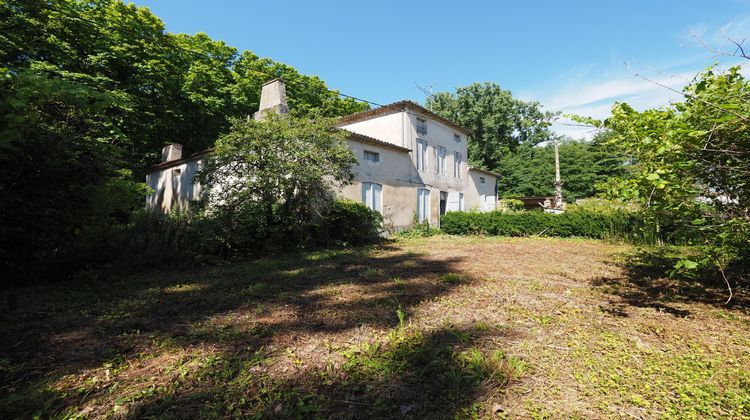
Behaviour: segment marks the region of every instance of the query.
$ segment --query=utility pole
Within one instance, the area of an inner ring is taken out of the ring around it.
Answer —
[[[555,191],[554,204],[554,208],[558,210],[563,210],[563,204],[562,187],[563,183],[561,179],[560,171],[559,152],[559,142],[555,140],[554,144],[555,156],[555,178],[554,185]]]

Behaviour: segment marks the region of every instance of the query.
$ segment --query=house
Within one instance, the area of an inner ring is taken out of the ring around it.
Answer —
[[[433,226],[439,226],[441,215],[451,211],[493,211],[496,205],[497,174],[483,169],[469,167],[467,159],[467,139],[469,131],[413,102],[402,101],[341,118],[339,128],[350,132],[347,142],[359,161],[353,169],[355,176],[353,182],[343,187],[339,193],[340,197],[362,202],[382,214],[386,231],[393,232],[409,228],[416,219],[429,222]],[[170,144],[162,150],[162,163],[150,168],[146,176],[147,184],[155,191],[147,197],[147,208],[167,212],[177,208],[182,208],[201,198],[200,185],[192,181],[210,150],[183,157],[180,144]],[[283,80],[275,79],[265,84],[262,89],[260,109],[254,118],[262,118],[266,112],[287,112],[285,88]]]

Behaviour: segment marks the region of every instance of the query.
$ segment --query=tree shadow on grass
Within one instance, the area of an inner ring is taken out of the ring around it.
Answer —
[[[708,270],[693,278],[669,274],[677,261],[677,256],[665,248],[655,250],[641,250],[637,253],[624,256],[624,261],[616,265],[624,270],[626,276],[604,277],[596,279],[591,283],[604,291],[619,298],[602,307],[602,310],[615,316],[628,317],[627,306],[643,308],[652,308],[679,317],[688,317],[691,313],[684,305],[697,303],[709,305],[724,309],[746,311],[750,308],[750,297],[747,287],[749,283],[746,269],[737,266],[728,272],[734,283],[734,295],[730,303],[725,304],[729,295],[725,282],[718,272]]]
[[[80,374],[92,369],[109,377],[109,372],[127,368],[147,355],[152,357],[189,348],[210,346],[220,355],[219,363],[245,363],[245,359],[254,360],[266,349],[282,349],[302,336],[319,336],[344,333],[366,326],[381,329],[393,329],[398,323],[397,308],[408,314],[419,303],[447,293],[462,283],[440,281],[447,273],[471,281],[456,268],[461,258],[432,259],[423,255],[403,252],[390,244],[373,248],[325,251],[303,254],[295,254],[192,271],[163,271],[114,279],[106,283],[100,281],[23,289],[19,291],[21,310],[1,316],[0,373],[0,405],[7,407],[0,410],[3,417],[40,413],[45,416],[59,414],[69,407],[100,398],[113,391],[106,383],[80,390],[66,389],[65,376]],[[153,388],[122,403],[149,399],[149,395],[167,392]],[[205,388],[199,379],[190,392]],[[276,379],[270,375],[265,381],[275,383]],[[161,373],[145,371],[142,376]],[[294,389],[295,384],[289,384],[283,389]]]
[[[528,366],[521,360],[505,355],[502,351],[484,352],[475,346],[484,339],[503,334],[497,331],[444,327],[426,334],[416,330],[396,328],[382,341],[369,341],[341,350],[344,360],[339,366],[311,367],[301,366],[284,379],[274,379],[247,367],[247,363],[227,356],[225,374],[197,383],[186,381],[174,393],[145,400],[134,406],[129,414],[132,418],[149,417],[202,417],[229,416],[277,418],[451,418],[487,414],[487,408],[473,404],[477,400],[500,395],[504,387],[524,374]]]

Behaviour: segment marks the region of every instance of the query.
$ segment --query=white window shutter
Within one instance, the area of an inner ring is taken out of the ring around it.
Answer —
[[[460,211],[460,202],[459,193],[455,192],[449,192],[448,194],[446,210],[447,212],[456,211]]]
[[[379,212],[382,212],[382,185],[378,184],[372,184],[373,186],[373,209]]]

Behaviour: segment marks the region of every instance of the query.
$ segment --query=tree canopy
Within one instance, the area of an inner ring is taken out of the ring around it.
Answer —
[[[551,139],[552,135],[549,130],[550,120],[554,114],[542,111],[540,104],[536,102],[527,102],[514,98],[510,91],[503,89],[495,83],[477,83],[456,89],[455,93],[443,92],[429,96],[426,101],[426,108],[470,130],[472,134],[468,141],[468,157],[471,164],[495,171],[500,170],[503,157],[512,152],[521,145],[534,145]]]
[[[696,77],[695,81],[684,89],[685,100],[661,109],[653,109],[640,112],[623,103],[614,105],[611,118],[597,124],[612,130],[611,144],[626,154],[633,164],[626,176],[614,179],[608,184],[607,193],[611,197],[639,202],[644,209],[646,217],[661,236],[670,234],[665,227],[678,231],[683,239],[701,245],[705,252],[703,256],[681,261],[676,268],[689,270],[708,263],[715,265],[723,275],[729,261],[738,260],[750,250],[750,109],[750,82],[744,78],[738,66],[722,73],[711,67]]]
[[[590,141],[565,140],[560,142],[560,166],[563,183],[563,194],[566,201],[573,201],[580,198],[592,197],[597,194],[597,185],[604,183],[612,176],[620,176],[625,173],[624,156],[607,143],[610,133],[601,133]],[[555,173],[554,147],[549,143],[543,146],[533,146],[529,144],[519,145],[515,151],[502,157],[498,171],[501,175],[498,181],[498,194],[503,197],[536,196],[550,196],[554,194],[553,182]]]

